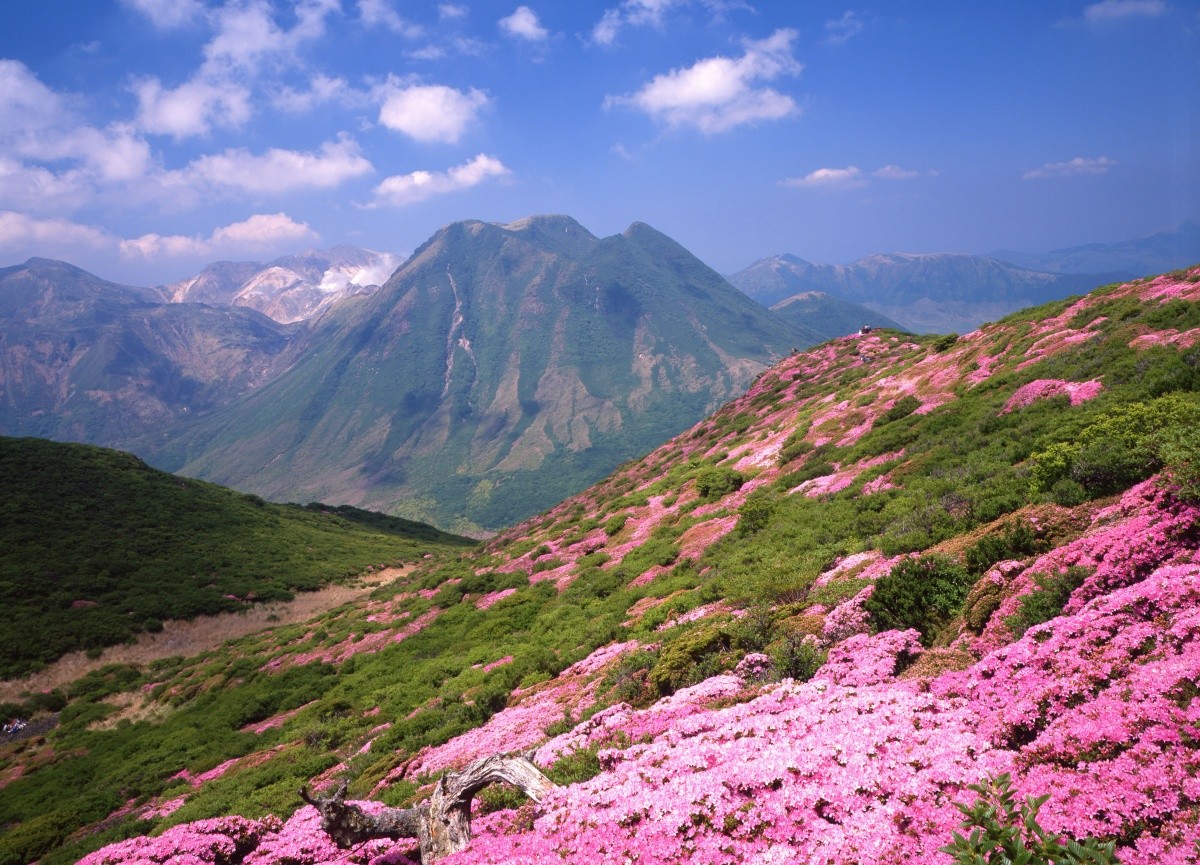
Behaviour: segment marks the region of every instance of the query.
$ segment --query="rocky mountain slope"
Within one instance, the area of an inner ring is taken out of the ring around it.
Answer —
[[[201,303],[218,306],[238,306],[252,308],[281,323],[290,323],[312,319],[347,297],[373,293],[400,265],[401,259],[394,255],[343,245],[324,250],[309,250],[280,258],[266,264],[255,262],[215,262],[195,276],[157,289],[156,294],[162,299],[172,303]]]
[[[498,528],[544,508],[602,476],[622,460],[640,455],[741,391],[773,360],[821,335],[780,321],[736,290],[679,245],[646,225],[636,224],[620,236],[598,239],[568,217],[538,217],[507,225],[459,222],[436,233],[376,294],[337,305],[306,334],[304,352],[286,373],[246,397],[192,424],[152,458],[165,467],[278,499],[337,501],[422,519],[464,531]]]
[[[294,792],[302,783],[328,792],[342,782],[367,811],[424,801],[440,773],[491,753],[526,750],[558,786],[537,805],[493,787],[476,797],[473,841],[445,862],[825,862],[831,865],[971,861],[943,851],[973,803],[977,826],[1035,841],[1033,828],[1093,850],[1111,842],[1124,865],[1194,863],[1200,832],[1200,691],[1200,266],[1028,310],[957,339],[882,332],[844,337],[776,363],[742,397],[601,483],[489,541],[470,556],[435,560],[357,606],[233,644],[220,654],[143,669],[110,669],[63,694],[59,728],[0,748],[0,810],[9,822],[0,843],[3,862],[165,862],[182,853],[208,863],[404,862],[415,844],[381,839],[339,851]],[[37,724],[47,697],[33,694],[17,710]],[[1047,797],[1034,813],[1018,813],[1024,797]]]
[[[841,300],[861,304],[901,323],[904,327],[917,332],[965,332],[1021,308],[1085,291],[1118,277],[1110,273],[1062,274],[1029,270],[986,257],[955,253],[919,254],[875,254],[846,265],[815,264],[788,254],[765,258],[728,277],[731,283],[768,307],[800,292],[821,291]]]
[[[65,263],[33,258],[22,265],[0,269],[0,432],[114,445],[125,444],[223,403],[273,377],[285,361],[290,331],[268,318],[247,308],[218,309],[195,304],[161,304],[147,290],[112,284]]]

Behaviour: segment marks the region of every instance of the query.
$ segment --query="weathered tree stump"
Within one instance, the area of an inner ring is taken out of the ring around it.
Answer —
[[[517,787],[536,803],[556,786],[529,760],[522,756],[493,755],[473,762],[459,772],[446,772],[438,782],[429,801],[408,809],[389,808],[371,816],[355,805],[345,803],[346,783],[341,784],[330,797],[312,798],[305,787],[300,790],[301,798],[320,812],[323,828],[339,847],[347,848],[375,838],[417,838],[423,865],[431,865],[446,856],[466,848],[471,838],[470,806],[474,795],[490,784],[503,782]]]

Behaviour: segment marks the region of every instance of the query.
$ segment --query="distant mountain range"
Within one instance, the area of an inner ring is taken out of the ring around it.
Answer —
[[[821,292],[840,300],[860,303],[918,332],[965,332],[1016,310],[1114,282],[1175,269],[1200,261],[1200,223],[1186,222],[1176,228],[1133,240],[1107,244],[1092,244],[1040,254],[1004,251],[985,256],[956,253],[871,255],[847,265],[814,264],[787,253],[762,259],[728,278],[731,283],[764,305],[773,306],[798,293]]]
[[[347,247],[304,253],[266,264],[221,262],[176,285],[147,290],[109,283],[68,264],[40,259],[0,270],[0,432],[123,447],[158,465],[283,500],[356,504],[474,532],[494,529],[542,509],[646,451],[740,392],[774,359],[837,334],[784,321],[742,294],[675,242],[640,222],[620,236],[599,239],[569,217],[537,217],[506,225],[458,222],[441,230],[377,289],[366,276],[387,265],[387,257]]]
[[[917,332],[966,332],[1018,309],[1087,290],[1113,279],[1097,274],[1053,274],[1024,269],[994,259],[959,253],[919,254],[876,254],[846,265],[815,264],[788,254],[764,258],[728,278],[731,283],[759,302],[769,306],[801,293],[820,292],[841,300],[858,303]]]
[[[1134,239],[1113,243],[1094,243],[1034,254],[1002,250],[991,253],[991,257],[1012,263],[1022,267],[1056,273],[1078,274],[1104,272],[1123,273],[1132,278],[1165,272],[1200,262],[1200,223],[1188,220],[1176,227]]]
[[[191,302],[222,306],[242,306],[256,309],[282,324],[310,319],[346,297],[374,292],[402,263],[398,256],[341,245],[327,250],[311,250],[277,259],[266,264],[255,262],[215,262],[193,277],[154,290],[162,300],[175,303]]]

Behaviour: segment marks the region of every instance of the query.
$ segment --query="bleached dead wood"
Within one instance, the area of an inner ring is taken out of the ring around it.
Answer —
[[[331,796],[313,798],[304,787],[300,792],[302,799],[320,812],[323,828],[340,848],[350,847],[374,838],[418,838],[422,865],[431,865],[442,858],[465,848],[471,839],[470,807],[473,797],[489,784],[506,783],[520,788],[532,801],[539,802],[555,785],[529,760],[522,756],[493,755],[473,762],[459,772],[447,772],[441,777],[428,801],[408,809],[388,808],[376,814],[368,814],[356,805],[344,802],[346,784],[340,785]]]

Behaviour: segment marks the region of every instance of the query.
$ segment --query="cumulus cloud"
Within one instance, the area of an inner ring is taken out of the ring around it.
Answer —
[[[386,127],[422,142],[456,143],[483,107],[489,103],[488,95],[474,88],[466,92],[442,85],[402,85],[393,78],[382,90],[383,100],[378,121]]]
[[[848,10],[840,18],[826,20],[824,25],[825,33],[825,43],[832,45],[842,45],[864,30],[864,23],[854,11]]]
[[[607,97],[604,106],[625,105],[633,107],[670,126],[691,126],[707,134],[724,131],[745,123],[779,119],[795,114],[799,108],[791,97],[757,83],[799,74],[804,67],[792,55],[792,42],[797,38],[797,31],[781,28],[765,40],[745,41],[745,54],[736,58],[720,56],[700,60],[692,66],[657,76],[640,90],[630,95]]]
[[[373,166],[362,154],[356,142],[348,137],[334,142],[326,142],[316,153],[273,148],[256,155],[243,148],[231,149],[197,158],[182,172],[185,177],[215,187],[225,187],[253,193],[279,193],[304,188],[333,188],[347,180],[372,172]]]
[[[150,147],[132,125],[118,122],[101,129],[82,122],[70,99],[47,87],[19,61],[0,60],[0,198],[8,207],[37,212],[60,211],[81,206],[99,186],[131,183],[157,168]]]
[[[1162,0],[1103,0],[1084,8],[1084,20],[1091,24],[1105,24],[1133,18],[1158,18],[1167,11],[1167,4]]]
[[[376,187],[374,200],[367,206],[372,208],[383,204],[402,206],[419,202],[432,197],[469,189],[491,178],[498,178],[511,174],[510,170],[498,159],[484,154],[479,154],[471,161],[443,172],[418,171],[407,174],[388,177]]]
[[[521,5],[512,14],[499,20],[498,24],[502,31],[509,36],[535,42],[545,41],[549,35],[549,31],[541,25],[537,14],[530,7]]]
[[[857,188],[865,185],[867,181],[862,171],[859,167],[852,165],[845,168],[820,168],[800,178],[792,178],[782,181],[782,185],[799,188],[822,189],[828,190]]]
[[[126,5],[147,17],[156,28],[163,30],[175,29],[191,23],[202,15],[204,8],[198,0],[124,0]]]
[[[447,2],[438,4],[439,17],[445,20],[456,20],[461,19],[467,16],[469,11],[466,6],[457,3]]]
[[[300,243],[309,243],[317,239],[318,235],[307,224],[295,221],[283,213],[253,215],[244,221],[217,228],[206,238],[197,236],[146,234],[134,239],[120,241],[119,249],[123,257],[150,259],[169,257],[203,256],[237,252],[247,252]]]
[[[193,79],[173,89],[164,88],[158,78],[147,78],[134,83],[133,89],[139,104],[137,123],[144,130],[151,133],[169,135],[178,140],[193,136],[205,135],[214,127],[238,127],[251,117],[250,92],[244,87],[234,83]]]
[[[1037,168],[1026,171],[1022,176],[1023,179],[1039,179],[1083,175],[1097,175],[1107,173],[1117,162],[1105,156],[1098,157],[1077,157],[1065,162],[1047,163]]]
[[[227,4],[213,14],[216,33],[203,50],[205,62],[202,72],[208,77],[232,70],[254,71],[263,60],[291,61],[301,46],[324,35],[326,17],[341,11],[340,0],[299,0],[294,7],[295,25],[286,31],[275,23],[273,7],[267,0],[248,0],[244,2]]]
[[[360,17],[364,24],[370,27],[381,26],[393,32],[406,38],[416,38],[422,34],[423,28],[402,18],[386,0],[359,0],[358,7]]]
[[[97,228],[58,218],[43,219],[12,211],[0,211],[0,249],[22,247],[34,244],[47,250],[84,247],[95,249],[111,246],[114,238]]]

